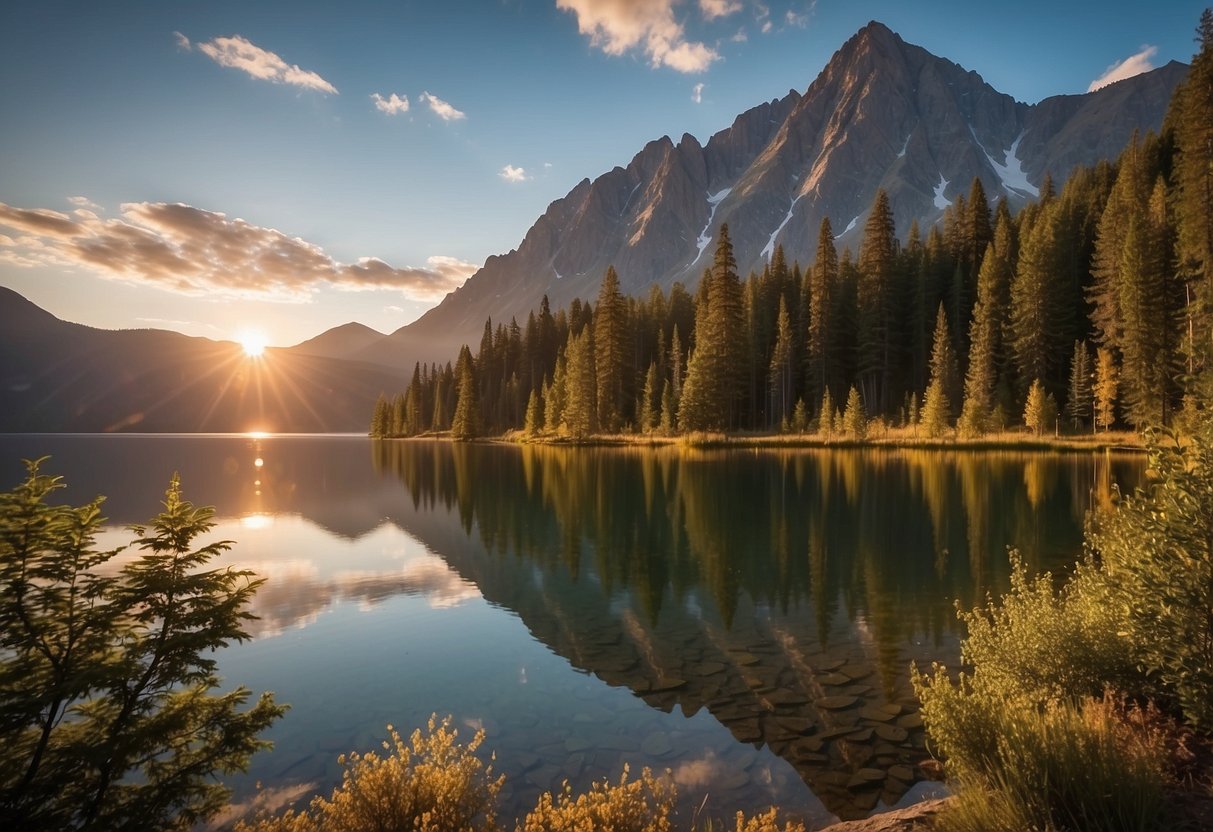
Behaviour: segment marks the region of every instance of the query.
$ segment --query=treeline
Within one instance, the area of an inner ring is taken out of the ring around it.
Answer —
[[[370,431],[376,437],[449,431],[458,439],[517,430],[575,437],[621,432],[675,434],[696,431],[818,431],[862,434],[873,417],[888,425],[919,425],[927,436],[955,429],[968,437],[1021,424],[1041,432],[1063,420],[1072,430],[1172,423],[1183,409],[1200,407],[1213,359],[1213,56],[1207,31],[1188,78],[1175,92],[1161,133],[1135,137],[1118,160],[1076,170],[1058,194],[1047,175],[1037,200],[1013,215],[1004,199],[992,209],[979,179],[947,209],[941,222],[923,234],[915,222],[903,244],[895,235],[889,198],[878,191],[857,253],[838,251],[829,218],[820,225],[814,265],[788,264],[780,246],[760,275],[738,276],[727,226],[720,227],[713,266],[705,271],[694,295],[677,282],[667,295],[655,284],[644,299],[623,296],[615,270],[608,267],[595,303],[577,301],[553,313],[546,298],[524,325],[487,322],[476,355],[465,344],[454,366],[416,366],[407,392],[377,401]]]

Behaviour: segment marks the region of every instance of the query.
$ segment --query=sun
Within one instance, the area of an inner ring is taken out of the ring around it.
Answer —
[[[267,346],[267,338],[263,333],[249,330],[243,333],[238,337],[238,341],[245,355],[249,357],[262,357]]]

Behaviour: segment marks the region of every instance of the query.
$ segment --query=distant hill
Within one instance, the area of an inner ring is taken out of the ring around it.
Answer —
[[[616,266],[624,291],[638,296],[654,283],[667,290],[677,280],[693,290],[710,260],[719,223],[728,222],[740,273],[763,269],[775,245],[783,245],[788,259],[810,264],[821,219],[829,215],[841,247],[856,247],[878,187],[892,198],[897,232],[903,238],[915,219],[926,229],[979,177],[991,201],[1006,197],[1014,210],[1036,195],[1046,173],[1061,184],[1074,167],[1117,157],[1135,131],[1158,130],[1174,87],[1184,78],[1188,67],[1176,62],[1087,94],[1055,96],[1030,106],[995,90],[976,73],[906,42],[882,24],[873,21],[847,41],[803,94],[795,91],[746,111],[703,144],[690,135],[652,140],[625,166],[583,181],[539,216],[515,251],[489,258],[482,269],[417,321],[353,353],[323,352],[410,368],[414,361],[453,361],[461,343],[478,343],[486,317],[505,324],[514,316],[521,325],[546,293],[555,310],[576,298],[593,299],[608,264]]]
[[[158,330],[106,331],[60,320],[13,291],[0,286],[0,432],[98,432],[121,431],[172,432],[238,432],[257,430],[280,432],[364,432],[377,395],[398,393],[408,381],[401,373],[381,366],[272,348],[261,358],[248,358],[238,345]],[[337,343],[335,336],[321,343]]]
[[[301,355],[311,355],[343,359],[351,359],[381,341],[386,335],[357,322],[352,322],[327,330],[319,335],[288,348],[289,352]]]

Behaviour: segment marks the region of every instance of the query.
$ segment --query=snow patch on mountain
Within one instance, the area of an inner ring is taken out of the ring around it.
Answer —
[[[768,261],[773,257],[774,250],[776,239],[792,218],[795,207],[801,196],[797,195],[792,201],[785,217],[771,235],[766,245],[762,250],[760,256]]]
[[[1018,157],[1018,148],[1024,136],[1022,131],[1005,152],[1006,163],[998,163],[984,148],[970,125],[970,132],[1001,181],[1004,189],[1013,195],[1039,197],[1039,189],[1030,183],[1022,166],[1022,162]]]
[[[690,265],[694,266],[700,259],[713,238],[709,233],[711,229],[714,216],[719,205],[728,195],[731,191],[732,187],[723,189],[715,194],[708,194],[707,201],[711,207],[708,219],[703,230],[696,240],[698,251],[696,256]]]
[[[940,181],[936,186],[934,190],[934,206],[940,210],[945,209],[951,205],[952,201],[948,199],[944,196],[944,192],[950,181],[944,178],[942,172],[940,175]]]

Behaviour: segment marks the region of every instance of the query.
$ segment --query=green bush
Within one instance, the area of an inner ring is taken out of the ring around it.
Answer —
[[[133,528],[139,553],[119,568],[113,561],[120,550],[97,551],[95,542],[102,525],[101,498],[80,507],[49,504],[63,482],[40,472],[40,461],[27,462],[28,477],[12,491],[0,493],[0,743],[0,815],[11,829],[189,829],[221,810],[229,794],[216,775],[244,769],[253,753],[270,745],[257,736],[286,710],[265,693],[249,707],[250,692],[242,687],[217,695],[216,649],[246,638],[247,606],[261,582],[251,572],[210,566],[230,545],[220,540],[194,548],[196,538],[214,528],[212,509],[197,508],[183,498],[175,476],[166,492],[163,511],[146,527]]]
[[[987,730],[995,736],[976,758],[969,758],[976,745],[958,744],[949,765],[960,774],[960,791],[954,805],[939,818],[942,832],[1021,832],[1025,830],[1114,830],[1126,832],[1171,828],[1163,810],[1168,737],[1134,718],[1122,702],[1107,695],[1102,699],[1086,699],[1079,703],[1052,703],[1041,708],[1011,705],[986,711]]]
[[[674,785],[667,779],[657,778],[646,767],[638,780],[628,781],[628,768],[625,764],[619,783],[613,785],[606,781],[594,783],[590,791],[575,796],[566,781],[562,794],[554,797],[549,791],[541,795],[536,806],[517,827],[517,832],[590,832],[594,830],[611,830],[615,832],[672,832],[670,817],[675,797]]]
[[[968,630],[961,657],[968,669],[953,677],[938,665],[930,675],[913,674],[932,748],[946,758],[949,776],[961,790],[942,828],[955,830],[1040,829],[1108,830],[1162,828],[1157,818],[1168,776],[1175,768],[1167,753],[1179,744],[1138,716],[1146,711],[1091,696],[1113,688],[1151,709],[1156,702],[1189,726],[1206,733],[1213,729],[1213,419],[1204,413],[1189,438],[1158,430],[1148,436],[1150,485],[1095,518],[1087,525],[1087,557],[1059,590],[1048,573],[1031,580],[1013,554],[1011,590],[1002,600],[960,615]]]
[[[1150,438],[1150,487],[1122,501],[1116,510],[1098,519],[1089,533],[1089,545],[1101,563],[1104,586],[1112,604],[1124,611],[1123,633],[1132,645],[1140,668],[1165,698],[1174,702],[1191,725],[1207,733],[1213,731],[1213,419],[1206,413],[1197,418],[1193,435],[1183,440],[1171,432],[1155,430]]]
[[[390,742],[384,741],[385,757],[372,753],[343,755],[337,759],[344,769],[342,783],[328,799],[317,795],[305,812],[288,811],[278,816],[262,816],[251,824],[239,823],[236,832],[377,832],[381,830],[414,830],[418,832],[491,832],[499,828],[496,821],[497,799],[505,776],[494,777],[491,764],[485,765],[475,754],[485,738],[481,729],[466,746],[457,742],[458,732],[452,729],[450,716],[440,721],[432,715],[425,732],[415,730],[406,744],[390,724],[388,728]]]
[[[461,745],[448,717],[440,721],[432,716],[426,731],[414,731],[407,743],[389,726],[391,742],[382,744],[388,755],[381,758],[374,754],[342,756],[343,781],[330,798],[316,797],[304,811],[288,810],[280,814],[262,813],[255,821],[237,823],[236,832],[378,832],[382,830],[415,830],[419,832],[455,832],[502,829],[497,821],[499,793],[505,782],[504,775],[494,777],[491,765],[486,765],[475,755],[485,737],[480,730],[469,744]],[[672,816],[677,795],[673,782],[644,768],[639,779],[630,779],[626,764],[618,782],[595,782],[587,793],[575,793],[566,781],[560,794],[542,793],[534,808],[514,825],[516,832],[673,832]],[[736,832],[804,832],[804,826],[793,821],[781,824],[775,808],[750,818],[739,812],[736,816]],[[708,821],[697,823],[693,817],[689,828],[710,832],[726,828]]]
[[[1071,577],[1057,590],[1053,576],[1047,572],[1030,579],[1017,553],[1011,552],[1011,590],[997,602],[990,599],[985,607],[959,613],[968,634],[962,645],[962,662],[971,668],[972,683],[977,689],[1002,698],[1024,699],[1036,703],[1099,695],[1108,687],[1139,693],[1140,681],[1133,644],[1124,634],[1125,618],[1122,608],[1111,601],[1106,581],[1092,562],[1081,563]]]

